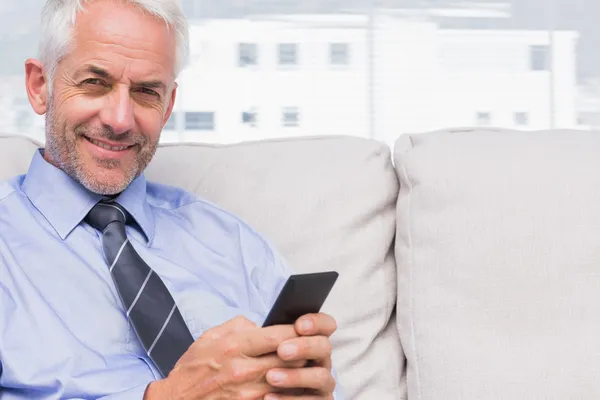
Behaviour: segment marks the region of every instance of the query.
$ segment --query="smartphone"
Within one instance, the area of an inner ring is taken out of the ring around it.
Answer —
[[[339,274],[334,271],[326,272],[292,275],[288,279],[277,298],[264,323],[263,327],[278,325],[294,324],[298,318],[306,314],[317,313],[319,312],[335,283]]]

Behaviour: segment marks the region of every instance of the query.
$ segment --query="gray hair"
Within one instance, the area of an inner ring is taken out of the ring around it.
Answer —
[[[52,82],[59,62],[68,54],[73,36],[73,29],[78,13],[84,10],[84,5],[91,0],[47,0],[42,13],[41,41],[40,46],[40,60],[46,71],[48,81]],[[174,30],[176,37],[176,54],[175,77],[180,73],[187,61],[189,41],[188,23],[182,11],[178,0],[121,0],[138,6],[141,10],[165,21],[169,28]]]

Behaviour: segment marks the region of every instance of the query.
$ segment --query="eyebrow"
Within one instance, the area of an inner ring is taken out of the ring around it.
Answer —
[[[157,89],[164,90],[166,89],[166,85],[161,81],[157,80],[153,80],[153,81],[134,83],[135,86],[147,88],[152,89]]]
[[[110,74],[105,70],[99,67],[92,65],[84,65],[84,68],[79,71],[76,75],[81,75],[86,73],[90,73],[95,75],[106,79],[110,79],[112,78]]]
[[[93,65],[84,65],[84,68],[75,75],[81,75],[86,73],[90,73],[99,77],[109,80],[113,80],[113,78],[109,72],[97,66]],[[133,86],[146,88],[151,89],[157,89],[166,91],[166,84],[159,80],[151,80],[153,81],[133,82]]]

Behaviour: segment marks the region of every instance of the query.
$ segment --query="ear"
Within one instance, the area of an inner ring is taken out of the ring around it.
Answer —
[[[32,107],[37,114],[41,115],[45,114],[47,110],[48,90],[48,83],[44,74],[44,70],[39,60],[32,59],[28,59],[25,64],[26,76],[26,88],[29,101]]]
[[[163,129],[166,124],[172,113],[176,97],[178,85],[176,82],[173,85],[173,89],[171,93],[171,96],[168,107],[163,120],[162,127]]]

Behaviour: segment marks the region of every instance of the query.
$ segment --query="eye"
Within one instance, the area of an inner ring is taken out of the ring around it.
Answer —
[[[81,83],[88,85],[96,86],[97,85],[106,86],[106,83],[100,79],[96,78],[90,78],[85,80]]]
[[[156,97],[160,97],[158,93],[152,89],[142,87],[135,90],[142,94]]]

